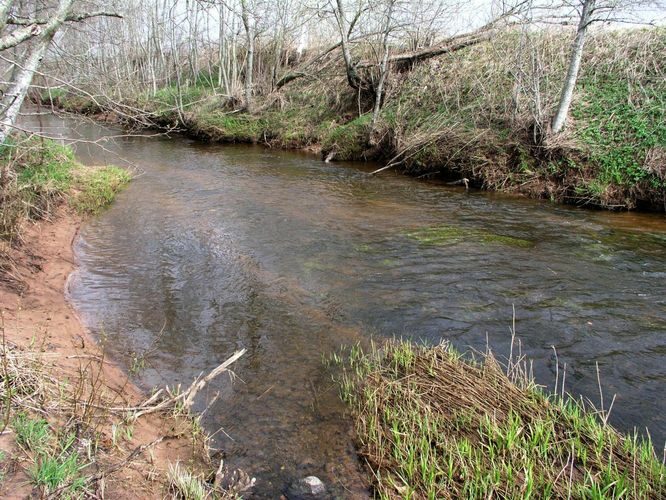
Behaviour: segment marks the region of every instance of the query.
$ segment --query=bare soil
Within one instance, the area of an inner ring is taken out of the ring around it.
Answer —
[[[112,395],[117,405],[136,405],[146,397],[128,378],[121,368],[104,357],[104,353],[86,329],[66,299],[68,278],[76,266],[72,247],[81,223],[81,218],[63,206],[52,220],[26,224],[21,246],[9,250],[12,262],[11,281],[0,281],[0,303],[5,340],[22,348],[38,350],[44,353],[49,365],[50,374],[60,380],[75,380],[83,371],[99,373],[101,389]],[[160,441],[135,454],[128,464],[104,479],[104,495],[108,498],[163,498],[167,492],[166,471],[169,465],[178,462],[189,465],[202,461],[200,447],[194,444],[187,422],[169,415],[151,414],[142,417],[135,422],[132,439],[117,446],[107,446],[110,462],[123,463],[138,447]],[[11,431],[8,427],[0,437],[0,448],[12,463],[4,464],[6,477],[0,484],[0,498],[25,498],[35,496],[25,468],[20,459],[11,461],[16,451]],[[101,422],[102,433],[110,440],[110,428]]]

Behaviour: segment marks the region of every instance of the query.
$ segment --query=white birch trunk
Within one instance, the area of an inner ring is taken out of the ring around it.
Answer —
[[[389,5],[387,6],[386,19],[386,23],[384,27],[383,40],[383,55],[380,67],[380,76],[378,84],[375,91],[376,92],[372,119],[371,126],[373,130],[379,117],[381,106],[382,95],[388,68],[389,50],[389,37],[391,29],[393,10],[395,0],[389,0]]]
[[[0,120],[0,144],[4,144],[9,134],[13,129],[35,73],[42,59],[54,36],[65,20],[73,0],[60,0],[58,10],[45,26],[35,44],[30,51],[26,61],[2,101],[2,116]]]
[[[245,107],[247,111],[251,111],[253,103],[252,99],[253,79],[254,53],[254,32],[251,20],[250,21],[246,0],[242,0],[241,3],[242,10],[241,15],[247,39],[247,52],[245,78]]]
[[[558,107],[555,115],[552,121],[552,133],[557,134],[562,130],[566,121],[571,103],[580,67],[587,32],[595,6],[595,0],[584,0],[583,7],[575,39],[573,44],[569,66],[562,90]]]
[[[349,45],[348,29],[345,14],[345,9],[343,0],[337,0],[336,2],[337,8],[335,12],[336,21],[339,29],[342,53],[345,64],[348,83],[353,89],[358,89],[359,85],[359,79],[355,69]]]
[[[0,32],[5,28],[9,12],[13,6],[14,0],[0,0]]]

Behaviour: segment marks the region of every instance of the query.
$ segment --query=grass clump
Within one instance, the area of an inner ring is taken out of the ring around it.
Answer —
[[[85,487],[87,481],[85,477],[80,477],[80,473],[86,468],[85,464],[81,463],[79,454],[71,448],[77,441],[73,434],[67,437],[65,441],[50,449],[43,450],[37,454],[29,471],[32,482],[37,487],[46,495],[57,491],[60,496],[65,498],[75,496]]]
[[[131,175],[127,170],[113,166],[105,166],[101,167],[82,167],[78,169],[75,174],[76,186],[76,192],[72,197],[72,204],[80,213],[87,214],[96,214],[111,203],[119,190],[123,188],[131,180]]]
[[[377,494],[381,498],[661,498],[666,492],[666,467],[656,456],[650,442],[634,436],[623,436],[580,402],[545,395],[518,365],[503,369],[490,353],[479,360],[468,360],[445,344],[430,348],[399,341],[391,341],[365,352],[355,346],[344,361],[336,355],[343,368],[339,377],[342,396],[354,411],[359,448],[373,474]]]
[[[45,495],[51,494],[57,490],[59,494],[65,497],[73,496],[85,486],[85,481],[77,475],[86,467],[80,461],[79,453],[72,449],[77,440],[74,434],[69,434],[60,442],[58,438],[54,433],[46,419],[38,416],[31,416],[26,413],[22,412],[15,416],[12,422],[16,442],[25,452],[29,460],[28,474],[33,484]]]
[[[30,418],[24,413],[20,413],[15,418],[13,422],[13,428],[16,435],[17,444],[30,450],[37,452],[41,452],[46,449],[51,439],[51,435],[48,423],[44,418]]]
[[[213,111],[197,114],[192,126],[199,132],[210,138],[231,142],[257,142],[261,140],[264,130],[263,120],[261,120],[249,115],[233,115],[220,111]]]
[[[0,238],[11,239],[18,236],[19,227],[22,219],[29,218],[37,219],[46,218],[63,199],[71,187],[73,178],[72,171],[76,165],[72,150],[53,141],[32,138],[24,141],[13,137],[0,147],[0,211]]]
[[[47,219],[62,202],[67,202],[83,214],[95,214],[112,201],[115,195],[131,178],[130,173],[117,167],[86,167],[78,163],[71,148],[51,140],[32,137],[25,139],[14,137],[0,147],[0,239],[12,241],[20,238],[20,227],[23,220],[30,219]]]
[[[170,491],[174,498],[185,500],[203,500],[209,497],[210,494],[205,482],[193,474],[190,470],[181,467],[178,462],[174,465],[170,465],[168,471],[168,477],[170,485]]]
[[[158,89],[155,93],[150,96],[144,96],[145,99],[156,102],[161,107],[169,108],[178,107],[182,107],[186,109],[207,98],[211,92],[211,88],[204,85],[195,85],[178,86],[174,85]]]
[[[436,245],[455,245],[466,241],[475,242],[483,244],[496,244],[520,248],[529,248],[535,245],[532,241],[511,236],[496,234],[475,229],[446,225],[430,227],[423,228],[413,232],[407,233],[407,236],[423,244]]]
[[[321,149],[325,152],[335,152],[335,158],[342,161],[347,160],[361,159],[365,150],[368,148],[368,142],[371,119],[371,114],[367,113],[356,118],[344,124],[332,128],[324,137]]]

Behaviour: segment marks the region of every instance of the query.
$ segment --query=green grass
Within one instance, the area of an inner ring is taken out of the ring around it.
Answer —
[[[59,488],[66,487],[60,492],[59,497],[68,497],[73,496],[84,486],[84,480],[76,477],[85,466],[80,462],[78,453],[72,449],[76,439],[74,435],[68,435],[60,442],[45,419],[37,417],[31,417],[24,413],[19,413],[12,422],[16,443],[30,453],[31,463],[28,470],[32,483],[46,494],[52,493]]]
[[[148,102],[157,104],[159,109],[159,107],[172,108],[177,106],[181,106],[186,109],[207,98],[211,93],[212,89],[208,86],[201,84],[197,85],[183,85],[179,87],[175,85],[158,89],[158,91],[151,95],[145,95],[142,99]]]
[[[169,465],[168,476],[170,484],[170,490],[174,497],[184,500],[203,500],[209,497],[209,491],[201,479],[185,468],[181,467],[179,463],[175,465]]]
[[[371,470],[377,497],[385,498],[659,498],[666,494],[666,469],[655,453],[650,441],[631,435],[621,435],[580,402],[544,394],[518,365],[511,365],[511,378],[491,355],[471,360],[445,345],[430,348],[397,341],[392,341],[364,352],[357,345],[343,356],[333,356],[340,369],[336,377],[343,398],[350,406],[355,416],[359,451]]]
[[[37,192],[64,192],[70,188],[72,180],[72,169],[76,164],[72,149],[50,140],[33,139],[25,143],[20,143],[13,146],[14,151],[7,151],[6,160],[10,160],[12,155],[19,158],[18,179],[19,190],[31,190]]]
[[[102,167],[83,167],[78,170],[75,175],[76,183],[76,194],[72,195],[72,204],[80,213],[87,214],[96,214],[111,203],[119,190],[123,188],[131,179],[131,175],[127,170],[113,166],[106,166]]]
[[[572,111],[572,116],[577,120],[576,135],[590,149],[590,159],[597,165],[599,170],[595,181],[602,185],[614,184],[628,186],[647,180],[657,187],[666,187],[666,183],[644,168],[646,156],[652,148],[666,148],[666,83],[662,82],[651,85],[632,87],[629,81],[618,79],[616,75],[609,74],[584,78],[579,85],[579,101]]]
[[[51,99],[55,100],[54,101],[65,98],[67,95],[67,91],[62,88],[50,88],[42,91],[40,95],[41,102],[47,102]]]
[[[365,149],[367,149],[369,134],[369,128],[372,118],[371,114],[364,114],[344,124],[331,128],[323,138],[322,147],[324,151],[336,151],[336,160],[348,160],[361,159]]]
[[[83,214],[95,214],[112,201],[116,193],[131,179],[129,171],[112,166],[102,167],[86,167],[78,163],[71,148],[50,140],[35,138],[20,140],[13,138],[0,148],[0,166],[14,173],[4,187],[0,204],[0,237],[10,240],[16,237],[20,231],[21,221],[27,218],[38,219],[48,218],[62,202],[67,202]]]
[[[85,485],[85,478],[78,476],[86,466],[79,460],[79,454],[71,448],[76,440],[74,435],[70,435],[56,447],[46,452],[38,453],[28,473],[34,485],[40,488],[47,494],[62,489],[58,493],[59,498],[66,498],[77,497]]]
[[[263,120],[247,115],[230,114],[223,111],[216,111],[212,112],[202,112],[196,115],[194,127],[199,130],[214,138],[231,142],[258,142],[262,138],[265,127]]]
[[[76,496],[77,492],[83,489],[85,482],[85,478],[77,478],[77,476],[84,466],[79,463],[79,455],[75,452],[67,453],[63,452],[57,456],[43,455],[38,456],[36,461],[30,470],[30,477],[34,485],[41,488],[48,494],[60,488],[64,488],[59,493],[59,498],[70,498]]]
[[[29,417],[24,413],[20,413],[14,419],[12,423],[13,430],[16,434],[16,443],[29,450],[40,453],[44,452],[48,447],[52,438],[51,432],[47,421],[40,418],[33,418]]]

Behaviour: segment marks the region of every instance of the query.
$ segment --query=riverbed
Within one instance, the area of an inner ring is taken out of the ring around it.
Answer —
[[[397,175],[367,176],[376,165],[322,162],[317,156],[246,145],[202,144],[183,137],[128,137],[124,132],[87,121],[46,116],[28,121],[49,135],[99,142],[75,142],[76,153],[83,163],[130,165],[138,175],[109,210],[85,223],[74,246],[79,268],[70,284],[70,301],[113,358],[124,366],[144,389],[187,382],[243,347],[248,353],[233,367],[238,378],[216,380],[197,409],[205,411],[204,423],[229,466],[242,468],[257,478],[256,496],[277,497],[294,478],[316,474],[336,497],[363,496],[368,488],[354,451],[352,426],[324,360],[342,346],[395,336],[431,343],[449,341],[461,349],[491,350],[500,358],[510,353],[513,322],[522,354],[532,361],[536,381],[550,387],[566,373],[564,390],[600,405],[597,366],[606,408],[615,395],[610,422],[623,430],[648,428],[659,450],[666,436],[666,217],[655,214],[601,212],[442,185]]]

